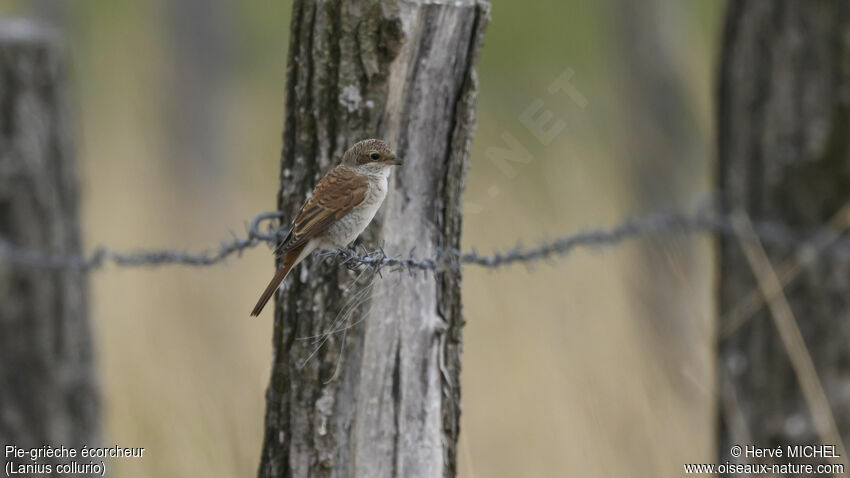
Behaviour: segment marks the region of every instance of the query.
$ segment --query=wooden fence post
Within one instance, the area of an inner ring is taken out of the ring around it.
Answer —
[[[76,447],[97,445],[99,441],[99,406],[87,302],[87,281],[83,270],[40,268],[0,258],[0,444],[29,448],[46,445]],[[40,26],[21,20],[2,20],[0,24],[0,239],[14,245],[57,254],[79,255],[81,251],[77,181],[65,91],[65,74],[56,39]],[[38,463],[53,463],[49,458]]]
[[[850,60],[850,5],[843,1],[801,2],[790,0],[756,2],[730,1],[723,36],[717,119],[719,164],[718,181],[728,209],[742,210],[754,220],[780,221],[798,229],[822,227],[850,200]],[[767,308],[763,308],[731,333],[728,323],[719,323],[719,384],[721,389],[718,451],[721,462],[728,460],[731,445],[775,446],[825,444],[816,426],[788,353]],[[831,260],[824,254],[784,289],[785,293],[831,407],[838,429],[846,444],[850,433],[850,262]],[[732,309],[757,283],[737,239],[730,238],[720,241],[718,306],[721,313]],[[768,257],[775,266],[788,257],[790,249],[767,246]]]
[[[461,315],[459,271],[428,274],[387,273],[355,282],[356,273],[313,256],[291,274],[275,308],[274,359],[267,395],[266,427],[259,476],[412,477],[454,476],[456,469],[456,446],[459,428]],[[372,249],[384,242],[387,252],[432,257],[441,249],[459,246],[462,196],[473,128],[477,83],[474,69],[489,11],[487,0],[432,2],[420,0],[294,0],[287,78],[279,208],[292,216],[321,175],[339,161],[344,150],[359,138],[379,137],[391,143],[406,163],[392,174],[390,192],[378,218],[361,240]],[[302,338],[324,333],[350,308],[349,324],[359,324],[343,333],[334,334],[312,358],[316,345]]]

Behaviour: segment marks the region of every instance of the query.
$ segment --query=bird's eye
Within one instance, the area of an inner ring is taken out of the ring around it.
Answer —
[[[380,157],[379,153],[375,152],[374,152],[370,154],[370,157],[371,159],[376,161],[380,159]]]

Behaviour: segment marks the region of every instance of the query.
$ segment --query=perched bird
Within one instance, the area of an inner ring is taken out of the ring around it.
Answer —
[[[250,315],[257,317],[292,268],[317,249],[330,250],[344,248],[358,237],[372,220],[387,194],[388,178],[392,166],[403,164],[385,142],[375,139],[368,139],[357,143],[344,153],[341,163],[328,172],[318,183],[309,198],[300,209],[293,221],[289,233],[276,249],[275,255],[283,258],[283,263],[263,293]]]

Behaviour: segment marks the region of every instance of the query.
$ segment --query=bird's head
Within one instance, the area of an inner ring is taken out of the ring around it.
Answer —
[[[401,160],[397,158],[395,152],[384,141],[376,139],[368,139],[357,142],[348,150],[344,154],[342,164],[364,172],[383,172],[392,166],[403,164]]]

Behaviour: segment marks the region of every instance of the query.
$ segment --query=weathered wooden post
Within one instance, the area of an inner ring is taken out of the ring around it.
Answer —
[[[99,408],[87,304],[87,283],[84,270],[41,268],[0,258],[0,443],[28,448],[46,445],[76,447],[97,445],[99,434]],[[0,238],[5,243],[50,253],[79,255],[81,250],[76,173],[65,92],[65,75],[56,40],[40,26],[20,20],[0,20]],[[48,458],[38,463],[52,463]]]
[[[741,209],[755,220],[778,220],[800,229],[824,226],[850,199],[850,35],[850,4],[842,1],[798,2],[791,0],[752,2],[738,0],[728,3],[720,70],[718,114],[719,154],[718,182],[730,209]],[[739,413],[720,413],[719,456],[728,461],[730,445],[772,446],[826,444],[816,425],[787,352],[766,307],[719,343],[719,383],[721,387],[721,410],[735,410]],[[845,443],[850,438],[850,263],[830,260],[824,257],[811,266],[784,290]],[[721,240],[719,268],[719,311],[728,311],[757,284],[736,239]],[[790,250],[767,246],[768,257],[775,264],[784,259]]]
[[[385,273],[369,285],[353,280],[355,273],[313,257],[292,273],[275,309],[274,360],[267,396],[266,430],[259,476],[414,477],[454,476],[456,468],[456,446],[459,428],[461,327],[460,272],[452,271],[416,275]],[[294,0],[287,78],[279,209],[293,215],[322,173],[338,162],[345,148],[361,138],[377,137],[391,142],[406,163],[392,174],[390,193],[376,222],[362,240],[373,249],[383,240],[387,251],[408,254],[414,247],[418,256],[433,257],[442,249],[460,245],[461,201],[474,122],[477,82],[474,70],[490,8],[486,0],[439,2],[419,0]],[[348,305],[353,308],[349,323],[362,322],[345,333],[337,333],[308,361],[316,345],[301,338],[323,334]]]

